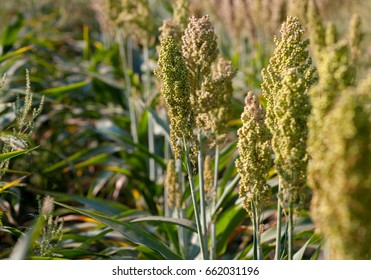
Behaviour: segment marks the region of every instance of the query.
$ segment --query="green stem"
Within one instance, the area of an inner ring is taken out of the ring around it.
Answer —
[[[257,233],[256,229],[257,227],[256,222],[257,224],[256,217],[254,204],[255,203],[251,202],[252,210],[252,217],[251,219],[253,227],[253,259],[256,260],[258,259],[258,248],[257,241],[258,243],[257,237]]]
[[[281,232],[282,214],[282,208],[280,199],[281,189],[281,182],[279,181],[278,191],[277,198],[277,220],[276,239],[276,245],[275,260],[279,260],[281,256]]]
[[[179,242],[179,246],[185,257],[187,259],[188,254],[187,253],[187,239],[186,230],[184,227],[180,227],[179,232],[178,230]],[[178,178],[178,183],[180,184],[181,188],[181,193],[184,194],[185,192],[185,183],[183,173],[181,160],[177,158],[176,163],[176,167]],[[178,217],[182,219],[186,218],[185,212],[182,206],[183,206],[183,204],[181,200],[178,211]]]
[[[218,196],[218,171],[219,161],[220,149],[219,145],[216,145],[215,151],[214,172],[213,193],[212,208],[211,215],[215,212]],[[210,259],[214,261],[217,257],[216,248],[216,221],[217,220],[212,217],[211,218],[211,225],[210,229],[211,233],[211,240]]]
[[[186,158],[186,164],[189,181],[190,185],[192,201],[193,203],[197,229],[200,246],[201,252],[202,255],[204,260],[208,259],[207,243],[204,242],[204,237],[202,233],[202,228],[200,218],[200,214],[197,201],[194,183],[193,179],[191,163],[190,160],[188,147],[186,142],[184,138],[183,137],[183,142],[185,150]]]
[[[288,216],[288,260],[292,260],[293,258],[293,231],[294,227],[293,214],[293,203],[291,202],[289,203]]]
[[[138,137],[137,127],[137,123],[134,104],[132,96],[132,89],[130,77],[128,73],[129,69],[125,53],[124,40],[124,36],[120,33],[116,38],[119,48],[120,59],[121,59],[124,76],[126,89],[126,97],[127,99],[130,118],[131,124],[130,122],[130,127],[133,140],[136,144],[139,142]],[[125,95],[125,90],[124,93]]]
[[[149,55],[148,44],[146,40],[145,40],[143,49],[144,63],[146,68],[144,77],[145,79],[144,83],[145,91],[145,96],[148,101],[150,99],[151,91],[150,77],[149,64]],[[153,154],[155,153],[155,149],[154,130],[153,131],[154,125],[152,115],[153,114],[148,114],[148,123],[147,121],[148,127],[147,133],[148,141],[148,148],[150,153]],[[156,179],[156,165],[155,161],[153,157],[149,157],[149,177],[151,181],[155,181]]]
[[[198,163],[199,181],[200,201],[200,211],[201,219],[202,233],[203,237],[206,237],[207,228],[206,221],[206,206],[205,199],[204,178],[204,164],[203,160],[202,143],[202,137],[201,132],[199,129],[198,131],[199,150],[198,157]]]
[[[259,212],[256,207],[254,207],[255,219],[256,219],[255,223],[256,227],[256,236],[257,254],[257,259],[259,260],[263,260],[264,258],[261,243],[261,238],[260,229],[261,219],[260,221],[261,216]]]

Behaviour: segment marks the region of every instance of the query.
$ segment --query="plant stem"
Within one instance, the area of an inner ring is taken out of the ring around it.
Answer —
[[[281,231],[282,213],[282,208],[280,199],[281,189],[281,183],[279,179],[278,191],[277,198],[278,202],[277,203],[277,220],[276,239],[276,245],[275,260],[279,260],[281,256]]]
[[[288,260],[292,260],[293,258],[293,231],[294,227],[293,216],[293,203],[291,202],[289,203],[288,214]]]
[[[150,99],[151,91],[150,77],[149,64],[149,53],[148,44],[147,40],[144,40],[143,52],[145,68],[144,82],[145,92],[145,97],[148,101]],[[154,125],[153,121],[152,114],[148,114],[148,123],[147,121],[148,127],[147,133],[148,141],[148,148],[150,153],[153,154],[155,153],[154,134],[153,125]],[[155,181],[156,179],[156,165],[155,161],[153,157],[149,157],[149,177],[151,181]]]
[[[183,137],[183,142],[185,150],[186,158],[186,164],[189,181],[190,185],[192,201],[193,203],[197,229],[200,246],[201,252],[202,255],[204,260],[208,259],[208,255],[207,244],[204,237],[202,233],[202,228],[200,218],[200,214],[197,201],[194,183],[193,179],[192,170],[189,154],[189,151],[185,140]]]
[[[257,227],[256,223],[257,223],[256,219],[256,215],[255,211],[254,202],[251,202],[253,213],[251,219],[253,227],[253,259],[256,260],[258,259],[258,248],[257,241],[258,243],[257,236]]]
[[[219,145],[216,145],[215,151],[214,172],[213,193],[212,208],[211,215],[215,212],[218,196],[218,169],[219,161],[220,149]],[[211,233],[211,238],[210,259],[214,261],[217,257],[216,250],[216,221],[217,220],[212,217],[211,218],[211,225],[210,229]]]
[[[202,233],[203,237],[206,237],[207,228],[206,219],[206,208],[205,199],[204,178],[204,164],[203,160],[202,143],[202,137],[201,132],[199,129],[198,131],[199,150],[198,157],[198,165],[199,181],[200,201],[200,211],[201,219]]]
[[[124,93],[126,96],[128,104],[129,109],[130,121],[131,121],[130,126],[132,136],[134,143],[138,144],[139,140],[138,141],[137,123],[134,104],[133,99],[131,94],[132,92],[131,81],[128,73],[129,69],[125,53],[124,41],[124,37],[123,34],[119,34],[116,38],[119,48],[120,59],[121,59],[125,82],[126,90],[126,94]]]
[[[255,228],[256,234],[256,243],[257,249],[256,247],[257,255],[257,259],[259,260],[263,260],[264,258],[262,250],[261,241],[260,225],[261,223],[261,216],[259,212],[255,206],[253,207],[254,211],[256,230]]]
[[[186,260],[188,255],[187,250],[187,239],[186,230],[184,227],[180,227],[179,232],[178,230],[179,238],[179,245],[184,254]],[[177,158],[176,163],[176,169],[178,177],[178,183],[180,184],[181,188],[181,193],[184,194],[185,192],[185,183],[183,173],[181,160]],[[178,210],[178,217],[182,219],[186,218],[185,212],[182,208],[183,204],[181,200]]]

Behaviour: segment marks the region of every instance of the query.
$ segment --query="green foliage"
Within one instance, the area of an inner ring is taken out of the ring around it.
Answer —
[[[283,29],[271,59],[271,34],[276,33],[286,11],[280,0],[265,9],[259,1],[224,1],[229,9],[220,9],[219,1],[214,7],[205,0],[196,13],[210,16],[188,18],[190,1],[124,1],[96,0],[49,1],[3,0],[0,12],[0,72],[9,74],[0,83],[0,149],[0,217],[0,258],[25,259],[202,259],[201,246],[214,259],[273,259],[276,244],[282,244],[281,259],[289,255],[286,246],[290,234],[288,208],[282,209],[281,234],[277,239],[276,229],[278,177],[294,177],[296,168],[307,161],[303,147],[308,133],[311,144],[310,181],[315,199],[313,205],[325,194],[327,198],[316,211],[309,212],[310,192],[305,189],[306,195],[292,231],[293,259],[325,258],[327,249],[333,258],[369,258],[369,239],[366,202],[369,198],[367,186],[368,152],[368,82],[360,84],[357,75],[366,73],[369,64],[360,39],[369,40],[369,34],[361,32],[359,18],[354,17],[345,42],[341,26],[322,23],[317,14],[330,15],[330,5],[320,5],[316,11],[312,1],[290,1],[305,25],[300,29],[296,20],[290,20]],[[258,156],[270,154],[269,139],[265,123],[254,121],[252,109],[245,111],[244,94],[253,91],[256,104],[267,109],[269,127],[276,132],[276,162],[285,154],[293,155],[295,160],[283,161],[285,168],[272,168],[273,158]],[[243,199],[239,198],[238,183],[242,185],[253,180],[263,186],[262,205],[255,204],[260,215],[259,222],[246,214],[251,186],[245,188]],[[255,165],[241,166],[238,174],[235,164],[240,146],[249,151],[245,156],[255,160]],[[306,36],[311,40],[310,48],[318,73],[318,82],[310,91],[311,107],[305,93],[314,80]],[[43,212],[35,202],[39,195],[54,197],[55,209]],[[319,228],[326,239],[331,239],[340,251],[333,252],[331,242],[322,246],[322,238],[313,232]],[[165,171],[173,151],[178,156],[167,180]],[[249,139],[242,145],[235,135],[240,125]],[[185,175],[186,153],[191,152],[192,160]],[[304,126],[312,106],[309,132]],[[192,151],[183,150],[183,136]],[[24,90],[24,69],[29,69]],[[196,222],[197,204],[202,219]],[[361,240],[359,248],[353,244],[356,237]],[[304,174],[300,173],[300,185],[305,184]],[[321,169],[331,171],[332,176],[325,176]],[[168,208],[167,200],[172,200],[174,208]],[[246,178],[247,169],[255,178]],[[334,143],[334,147],[327,145],[326,139]],[[327,208],[330,202],[338,208]],[[334,222],[340,219],[345,222],[340,225]],[[263,98],[259,95],[262,82]],[[339,15],[338,21],[347,22]],[[261,246],[257,249],[257,236]]]

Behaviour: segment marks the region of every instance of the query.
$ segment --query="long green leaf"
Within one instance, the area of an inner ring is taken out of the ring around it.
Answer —
[[[99,198],[88,198],[81,196],[70,194],[56,192],[48,191],[46,193],[53,197],[57,198],[60,201],[65,201],[63,202],[69,201],[78,202],[85,205],[90,209],[88,210],[92,210],[112,216],[117,215],[118,215],[123,212],[128,210],[129,208],[120,203],[109,201]]]
[[[54,203],[58,205],[71,210],[82,215],[89,217],[109,227],[119,232],[127,239],[133,243],[146,246],[158,252],[168,259],[181,259],[181,257],[172,251],[160,240],[151,234],[129,223],[117,221],[107,217],[79,209],[59,202]]]
[[[308,246],[313,243],[319,240],[319,237],[315,234],[313,234],[309,240],[294,254],[293,259],[294,260],[302,260],[305,252]]]
[[[155,222],[176,224],[177,225],[182,226],[191,230],[194,232],[197,232],[197,230],[196,226],[194,222],[186,219],[182,219],[166,217],[158,216],[146,216],[148,217],[138,218],[130,221],[130,223],[147,222]]]
[[[29,229],[25,235],[20,238],[19,238],[12,251],[10,255],[10,259],[13,260],[23,260],[28,259],[30,254],[33,243],[38,239],[41,233],[41,230],[45,224],[46,220],[44,215],[40,215],[36,220],[36,221],[33,226]]]
[[[26,46],[24,47],[23,47],[12,52],[10,52],[2,56],[0,56],[0,62],[3,62],[5,60],[19,55],[30,50],[33,47],[31,46]]]
[[[38,148],[38,146],[34,147],[29,149],[13,151],[11,152],[0,154],[0,162],[6,160],[13,158],[20,155],[25,154]]]
[[[89,78],[88,80],[81,81],[76,83],[70,84],[63,86],[46,89],[40,92],[39,93],[39,94],[44,95],[59,95],[69,91],[77,89],[83,87],[87,85],[91,82]]]

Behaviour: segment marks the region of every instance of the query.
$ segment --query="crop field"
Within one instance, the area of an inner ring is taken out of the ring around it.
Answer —
[[[349,260],[371,259],[371,2],[357,0],[25,0],[1,0],[0,7],[0,259],[75,260]]]

